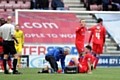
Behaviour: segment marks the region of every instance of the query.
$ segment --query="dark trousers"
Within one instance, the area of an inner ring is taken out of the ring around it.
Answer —
[[[45,58],[49,63],[53,70],[56,71],[58,70],[58,65],[56,61],[55,60],[54,56],[46,56]]]
[[[108,11],[109,10],[108,7],[109,4],[107,4],[103,3],[103,11]]]

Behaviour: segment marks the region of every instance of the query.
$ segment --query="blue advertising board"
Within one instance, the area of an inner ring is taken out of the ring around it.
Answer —
[[[98,66],[98,67],[102,66],[100,67],[120,67],[120,56],[100,56]]]

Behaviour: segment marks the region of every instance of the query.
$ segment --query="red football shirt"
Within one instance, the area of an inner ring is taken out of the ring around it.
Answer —
[[[103,26],[98,24],[99,25],[94,26],[88,29],[92,32],[91,33],[89,40],[89,44],[93,36],[93,43],[98,44],[104,44],[105,40],[106,30]]]
[[[79,26],[78,28],[77,26],[76,35],[76,40],[74,41],[79,42],[80,42],[84,43],[85,33],[87,29],[85,28],[87,27],[83,27]]]
[[[83,52],[84,48],[84,43],[85,33],[87,29],[85,28],[87,27],[83,27],[79,26],[80,27],[77,27],[76,33],[76,37],[75,44],[77,49],[79,53]]]
[[[90,61],[92,64],[94,59],[94,58],[92,54],[91,53],[87,53],[84,57],[81,63],[81,65],[88,66],[87,62]]]
[[[80,64],[78,65],[79,67],[79,72],[84,73],[82,72],[87,72],[88,70],[88,62],[87,64],[88,60],[91,64],[94,62],[94,57],[91,53],[87,53],[84,57]],[[80,65],[81,65],[81,66],[80,67]]]

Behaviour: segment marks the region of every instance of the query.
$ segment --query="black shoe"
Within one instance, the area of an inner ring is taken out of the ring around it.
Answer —
[[[14,74],[23,74],[20,72],[16,71],[14,72],[12,73]]]
[[[92,71],[94,69],[92,64],[91,69]]]
[[[7,71],[5,71],[4,74],[12,74]]]
[[[38,73],[42,73],[42,70],[39,70]]]
[[[14,70],[13,67],[12,70]],[[17,72],[19,71],[17,70],[16,70]]]

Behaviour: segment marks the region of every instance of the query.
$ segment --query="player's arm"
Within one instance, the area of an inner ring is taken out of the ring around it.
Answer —
[[[94,34],[92,32],[93,28],[90,28],[86,30],[90,31],[90,36],[89,37],[88,44],[89,46],[92,38],[92,34]]]
[[[90,74],[92,74],[91,65],[91,63],[89,59],[87,63],[88,65],[88,69],[89,67],[88,72]]]
[[[18,44],[18,40],[16,38],[14,34],[14,25],[11,29],[11,35],[13,39],[14,39],[17,44]]]
[[[90,36],[88,42],[88,44],[89,46],[92,38],[92,33],[90,33]]]
[[[77,27],[76,33],[77,31],[78,33],[81,29],[81,27]]]
[[[103,45],[105,43],[106,33],[106,29],[104,27],[103,34]]]
[[[22,31],[22,37],[21,35],[22,43],[22,48],[24,45],[24,33]]]
[[[17,44],[18,44],[18,40],[16,38],[14,34],[12,35],[11,35],[13,39],[14,39]]]

